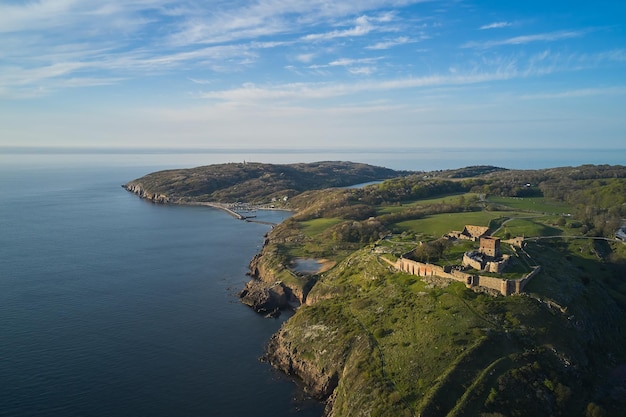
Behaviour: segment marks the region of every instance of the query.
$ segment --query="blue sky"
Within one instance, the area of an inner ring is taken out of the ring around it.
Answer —
[[[163,148],[344,148],[413,147],[626,148],[626,1],[609,1],[363,0],[359,1],[323,0],[194,1],[147,0],[0,0],[0,146],[37,146]]]

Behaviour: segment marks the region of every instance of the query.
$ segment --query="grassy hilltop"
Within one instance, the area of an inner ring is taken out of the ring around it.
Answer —
[[[256,263],[266,281],[293,290],[303,304],[268,344],[266,359],[278,368],[303,380],[311,394],[327,402],[327,416],[622,416],[626,407],[626,244],[614,238],[626,216],[626,166],[583,166],[518,172],[491,167],[473,167],[448,171],[408,173],[362,188],[306,190],[294,194],[287,203],[295,215],[273,229]],[[442,235],[469,225],[488,226],[492,234],[504,240],[524,236],[523,250],[501,245],[513,260],[503,277],[515,280],[539,264],[542,271],[527,284],[524,294],[505,297],[435,277],[424,278],[398,271],[389,264],[405,253],[420,261],[450,267],[459,264],[464,252],[478,247],[473,241],[443,239]],[[296,266],[301,258],[323,261],[326,267],[315,273],[299,273]]]
[[[170,202],[211,202],[230,203],[240,201],[251,203],[261,203],[293,196],[307,190],[345,186],[390,178],[400,175],[400,173],[390,169],[358,163],[329,161],[325,162],[278,165],[251,162],[219,164],[187,169],[180,169],[155,172],[127,183],[124,188],[137,190],[143,196],[153,200],[163,195]]]

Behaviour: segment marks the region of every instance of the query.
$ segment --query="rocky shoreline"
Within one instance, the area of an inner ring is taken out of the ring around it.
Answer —
[[[263,258],[263,252],[267,246],[270,240],[266,236],[261,253],[256,254],[250,262],[248,275],[252,278],[245,285],[239,295],[241,302],[250,307],[258,313],[266,315],[270,317],[279,317],[280,311],[292,307],[296,307],[300,305],[300,301],[294,295],[292,289],[288,287],[282,282],[276,279],[275,273],[262,262]]]
[[[287,375],[295,378],[307,396],[325,403],[325,416],[332,415],[332,399],[339,382],[339,374],[319,367],[315,361],[309,361],[302,357],[296,346],[290,341],[286,323],[270,339],[260,360],[268,363],[276,369]],[[250,263],[250,279],[239,294],[241,302],[269,318],[279,316],[283,310],[295,310],[300,306],[307,303],[306,296],[302,289],[275,279],[279,272],[268,266],[264,259],[270,240],[266,238],[262,251],[253,258]],[[324,264],[324,269],[335,265],[327,260]]]
[[[301,287],[291,286],[277,279],[278,272],[264,262],[264,252],[271,240],[266,236],[261,252],[255,255],[249,265],[249,273],[250,279],[239,293],[240,301],[258,313],[264,315],[268,318],[276,318],[285,310],[294,310],[305,303],[306,295]],[[326,402],[325,416],[330,413],[332,401],[328,400],[337,386],[339,378],[337,374],[328,375],[323,369],[317,369],[314,363],[304,360],[299,356],[297,351],[285,337],[283,327],[273,335],[268,342],[261,360],[268,363],[278,370],[299,380],[306,395],[318,400]],[[128,191],[155,204],[185,204],[210,206],[223,209],[222,205],[188,202],[180,200],[173,200],[167,196],[148,192],[139,184],[130,183],[121,186]],[[335,265],[326,263],[325,268]]]
[[[306,394],[317,400],[325,403],[325,408],[324,415],[329,417],[332,413],[333,396],[340,380],[337,372],[328,373],[326,369],[318,369],[315,362],[302,359],[297,350],[289,341],[284,327],[275,333],[271,338],[266,347],[265,353],[261,360],[268,363],[278,370],[290,376],[297,378],[301,383]]]

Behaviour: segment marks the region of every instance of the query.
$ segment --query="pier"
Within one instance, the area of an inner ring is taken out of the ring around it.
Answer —
[[[258,220],[254,220],[254,216],[245,216],[234,210],[230,207],[244,207],[242,206],[235,206],[227,204],[222,203],[208,202],[190,202],[189,205],[196,205],[209,207],[221,210],[227,213],[236,219],[245,221],[249,222],[253,222],[272,226],[276,226],[276,223]],[[246,206],[245,210],[250,211],[254,211]]]

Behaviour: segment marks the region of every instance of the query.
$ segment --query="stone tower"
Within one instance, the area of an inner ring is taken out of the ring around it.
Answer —
[[[501,256],[500,247],[500,239],[496,237],[490,236],[485,236],[480,238],[480,243],[479,252],[485,255],[493,258],[497,258]]]

